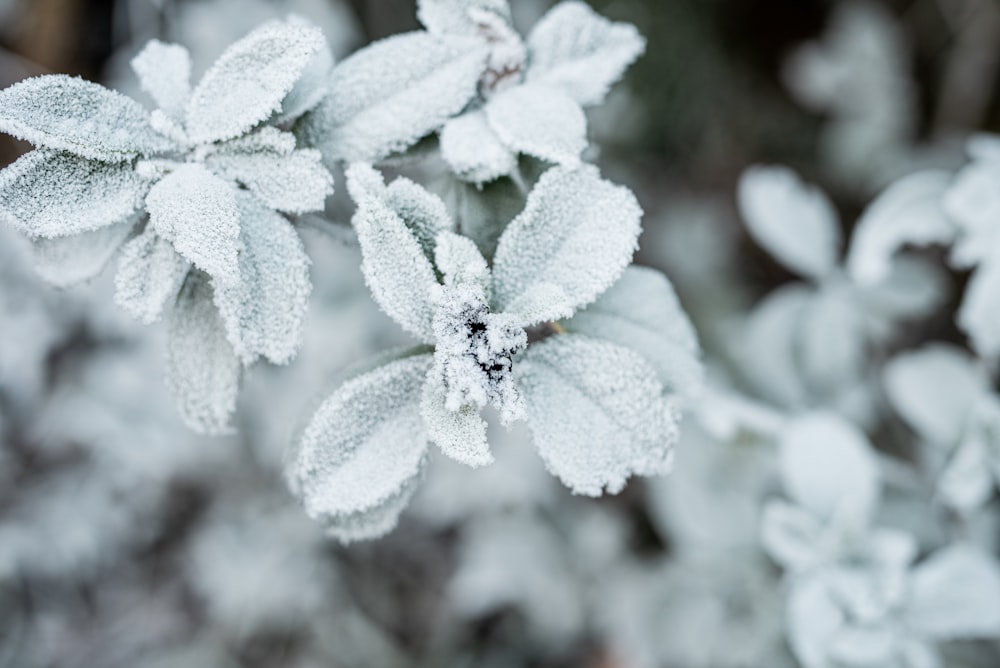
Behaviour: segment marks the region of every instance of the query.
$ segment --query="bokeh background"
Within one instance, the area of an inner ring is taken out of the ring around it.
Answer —
[[[5,226],[0,229],[0,668],[470,666],[748,668],[795,666],[785,636],[781,573],[760,549],[757,529],[762,502],[777,492],[773,444],[749,434],[719,440],[689,416],[673,476],[633,482],[620,495],[595,500],[573,496],[546,473],[522,430],[493,430],[497,465],[476,472],[442,459],[434,461],[426,483],[396,531],[381,540],[344,547],[326,540],[289,497],[280,474],[283,451],[298,426],[347,364],[405,340],[401,331],[372,304],[360,276],[358,251],[349,244],[304,229],[315,284],[304,350],[290,367],[255,369],[241,398],[237,437],[197,438],[181,426],[162,383],[163,325],[140,328],[113,307],[111,277],[59,292],[35,277],[24,241]],[[647,53],[590,119],[593,153],[607,177],[634,188],[646,211],[638,261],[670,276],[698,329],[710,377],[774,405],[759,369],[746,371],[745,320],[759,299],[796,278],[750,240],[736,211],[736,181],[751,163],[786,163],[832,195],[848,238],[853,220],[877,192],[896,177],[924,166],[956,167],[963,162],[962,142],[971,132],[999,129],[1000,5],[991,0],[593,0],[604,16],[634,23],[648,39]],[[43,72],[78,74],[143,99],[127,64],[149,38],[180,42],[192,50],[196,78],[224,47],[266,19],[296,12],[321,26],[339,59],[375,39],[417,27],[413,0],[0,0],[0,87]],[[949,272],[938,309],[891,333],[881,354],[927,340],[965,341],[952,320],[966,276]],[[897,422],[876,415],[870,423],[879,447],[909,456],[909,436]],[[987,642],[956,650],[948,665],[998,666],[1000,648]],[[517,25],[524,33],[551,4],[546,0],[511,0]],[[31,147],[0,135],[0,167]],[[329,213],[346,221],[349,205],[337,199]]]

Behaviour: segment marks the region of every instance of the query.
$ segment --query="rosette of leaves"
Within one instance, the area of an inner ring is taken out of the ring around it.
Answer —
[[[490,405],[503,423],[526,419],[546,467],[576,493],[594,496],[621,490],[630,475],[662,474],[670,470],[682,395],[688,394],[699,369],[694,334],[666,279],[652,270],[627,269],[637,241],[641,211],[631,192],[602,179],[593,167],[553,168],[544,173],[527,197],[526,205],[500,235],[490,264],[470,239],[458,234],[443,201],[404,177],[387,185],[373,168],[358,163],[348,170],[348,187],[358,207],[354,220],[363,257],[362,269],[377,304],[424,345],[386,356],[360,368],[325,400],[298,438],[285,473],[309,515],[325,524],[342,541],[374,537],[391,530],[420,481],[430,441],[450,457],[474,467],[493,462],[480,409]]]
[[[334,184],[316,149],[298,148],[294,136],[281,128],[318,103],[326,90],[319,82],[332,61],[321,33],[314,27],[291,21],[268,23],[229,47],[192,89],[189,53],[181,46],[152,41],[131,61],[134,71],[159,108],[150,114],[134,101],[97,84],[58,74],[28,79],[0,92],[0,129],[37,146],[0,173],[0,214],[33,241],[36,260],[41,274],[60,287],[91,278],[119,251],[115,302],[142,322],[151,323],[170,311],[167,378],[185,422],[198,432],[228,432],[243,369],[261,358],[284,364],[297,354],[310,290],[309,262],[296,231],[285,215],[321,210]]]

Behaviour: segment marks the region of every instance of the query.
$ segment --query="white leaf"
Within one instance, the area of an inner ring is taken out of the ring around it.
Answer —
[[[593,303],[564,323],[564,327],[569,331],[607,340],[632,349],[644,356],[656,370],[661,381],[669,391],[688,397],[696,393],[701,384],[703,372],[698,356],[699,349],[693,326],[682,308],[670,282],[658,271],[632,265],[627,268],[619,280]]]
[[[881,666],[892,665],[895,656],[898,631],[887,624],[876,624],[868,627],[849,626],[841,630],[832,640],[830,647],[830,654],[832,658],[849,666]]]
[[[593,301],[616,281],[629,263],[637,245],[642,211],[631,191],[601,179],[595,168],[586,166],[576,169],[552,168],[542,176],[528,197],[525,208],[510,224],[500,238],[494,260],[494,298],[496,309],[520,315],[524,326],[568,317],[577,309]],[[549,312],[526,308],[530,304],[539,304],[530,297],[540,288],[559,296]]]
[[[968,334],[977,353],[985,357],[994,357],[1000,354],[1000,248],[995,253],[981,263],[966,287],[964,296],[956,318],[959,327]]]
[[[269,22],[227,48],[207,72],[192,92],[186,111],[188,136],[196,143],[206,143],[233,138],[245,133],[280,109],[282,101],[292,88],[313,56],[326,46],[321,32],[316,27],[278,22]]]
[[[421,388],[432,359],[431,355],[423,354],[396,360],[347,381],[325,400],[306,427],[286,467],[286,475],[293,490],[300,498],[308,515],[326,526],[331,534],[344,541],[374,538],[391,531],[419,483],[427,449],[427,439],[420,413]]]
[[[40,147],[70,152],[81,157],[110,162],[126,161],[138,155],[147,155],[170,150],[172,144],[150,127],[149,115],[138,103],[120,94],[88,81],[63,75],[45,75],[24,80],[0,91],[0,130]]]
[[[487,102],[484,109],[489,124],[503,143],[515,152],[528,154],[547,161],[572,167],[580,163],[580,155],[587,146],[586,131],[586,118],[578,103],[566,94],[557,89],[533,84],[524,84],[511,87],[498,93]]]
[[[792,499],[822,520],[829,520],[836,514],[845,512],[863,519],[870,518],[878,501],[880,486],[879,471],[873,450],[865,435],[853,425],[833,413],[813,413],[794,419],[780,436],[780,469],[785,490]]]
[[[234,188],[211,173],[200,164],[185,163],[153,186],[146,198],[146,206],[150,216],[150,224],[158,234],[172,243],[177,251],[221,284],[234,286],[239,280],[238,254],[239,248],[239,219]]]
[[[182,420],[196,432],[214,435],[232,433],[231,417],[235,411],[242,371],[242,367],[226,337],[225,328],[213,303],[212,290],[206,275],[192,270],[180,291],[170,321],[166,370],[167,386],[175,397]]]
[[[59,238],[94,230],[123,221],[141,207],[147,187],[128,164],[109,164],[84,159],[70,154],[38,150],[28,153],[0,172],[0,215],[23,233],[32,238]]]
[[[517,154],[503,143],[489,124],[485,112],[481,109],[475,109],[448,120],[443,127],[440,134],[440,143],[441,155],[459,179],[477,184],[483,184],[513,173],[517,166]]]
[[[672,469],[673,448],[678,436],[679,413],[674,403],[663,396],[663,388],[655,373],[639,355],[618,345],[580,335],[561,334],[531,345],[517,361],[515,368],[527,408],[529,425],[537,448],[548,469],[575,493],[598,497],[605,489],[613,494],[621,491],[630,475],[663,475]]]
[[[446,206],[438,196],[429,192],[418,184],[404,177],[399,177],[385,188],[386,204],[397,213],[418,241],[424,253],[430,261],[434,261],[436,241],[440,233],[452,229],[454,225]]]
[[[421,405],[421,413],[429,440],[436,444],[449,457],[472,467],[478,467],[490,464],[494,461],[487,441],[486,424],[479,414],[479,406],[466,404],[453,411],[446,406],[447,391],[441,380],[432,373],[428,377],[423,390]]]
[[[915,568],[911,581],[910,594],[905,616],[908,626],[930,637],[945,640],[960,638],[997,637],[1000,633],[1000,570],[994,558],[969,545],[955,544],[933,554]]]
[[[488,300],[491,287],[491,274],[486,261],[472,240],[456,233],[445,231],[438,236],[436,243],[434,257],[435,265],[444,278],[444,285],[474,284],[481,287]]]
[[[432,322],[434,311],[431,295],[438,283],[431,262],[425,254],[418,239],[397,212],[390,207],[382,177],[371,166],[356,164],[347,169],[347,187],[358,208],[353,219],[363,257],[362,270],[373,297],[380,307],[406,330],[424,342],[434,342]]]
[[[945,268],[928,259],[914,256],[898,255],[890,263],[888,276],[880,283],[866,287],[858,293],[857,297],[871,320],[892,326],[903,320],[923,317],[934,311],[948,296],[949,277]]]
[[[319,146],[327,160],[366,161],[373,162],[405,149],[442,126],[447,119],[461,111],[477,92],[477,86],[487,53],[477,40],[439,37],[423,32],[412,32],[378,41],[357,52],[334,68],[330,84],[331,92],[316,109],[305,117],[300,130],[309,146]]]
[[[301,149],[285,155],[263,152],[212,157],[206,162],[213,171],[224,178],[238,182],[246,187],[271,209],[292,214],[300,214],[313,211],[322,211],[327,197],[333,193],[333,177],[322,164],[320,151],[314,149]]]
[[[915,431],[934,444],[944,446],[955,446],[963,431],[977,397],[987,391],[987,380],[971,356],[959,348],[948,344],[929,344],[918,350],[898,355],[884,367],[883,380],[887,396],[895,409]]]
[[[418,0],[417,7],[417,16],[420,22],[431,32],[442,34],[472,34],[477,26],[470,13],[475,10],[491,12],[510,22],[511,18],[508,0]]]
[[[52,239],[39,239],[34,241],[32,246],[35,269],[44,280],[57,287],[67,287],[90,279],[100,274],[116,251],[121,247],[135,226],[135,220],[131,219],[126,221],[68,237]]]
[[[583,2],[567,1],[558,4],[539,20],[528,37],[530,66],[526,77],[526,81],[560,88],[583,106],[598,104],[603,100],[611,86],[620,79],[625,70],[645,49],[645,41],[633,25],[622,23],[614,23],[597,14]]]
[[[836,265],[841,236],[836,211],[824,193],[816,187],[805,185],[794,172],[784,167],[755,166],[747,169],[743,174],[739,183],[738,200],[742,215],[753,238],[789,269],[815,279],[830,273]]]
[[[159,319],[165,305],[176,296],[190,267],[190,263],[174,250],[173,246],[161,237],[148,225],[142,233],[127,243],[122,249],[119,259],[118,271],[115,278],[115,301],[117,305],[144,324],[151,324]]]
[[[183,122],[186,107],[190,94],[191,58],[187,49],[180,45],[163,43],[153,38],[132,60],[130,65],[138,77],[141,86],[153,99],[159,108],[176,121]]]
[[[1000,216],[1000,195],[994,186],[1000,173],[1000,161],[994,160],[975,161],[959,171],[952,185],[944,195],[942,207],[958,227],[959,234],[949,260],[958,267],[968,267],[988,258],[1000,242],[1000,230],[994,223]]]
[[[274,124],[284,124],[294,120],[316,107],[329,92],[329,81],[334,62],[334,55],[325,39],[323,45],[303,70],[299,78],[282,102],[280,113],[274,120]],[[311,26],[311,21],[293,14],[288,19],[289,24]]]
[[[309,272],[310,262],[297,233],[286,219],[262,205],[253,195],[239,193],[237,200],[240,212],[241,249],[239,255],[239,282],[233,286],[215,284],[215,301],[226,327],[228,339],[245,366],[262,356],[276,364],[285,364],[295,356],[302,343],[303,324],[311,291]]]
[[[987,455],[986,446],[980,438],[969,438],[959,445],[945,469],[938,480],[937,488],[944,500],[952,507],[962,512],[968,513],[982,506],[990,497],[994,488],[994,480]]]
[[[771,501],[765,504],[761,519],[761,541],[768,554],[785,569],[794,572],[803,571],[819,563],[822,547],[822,528],[814,517],[796,506],[780,501]]]
[[[906,244],[920,246],[949,243],[956,231],[942,209],[941,200],[951,181],[951,175],[943,171],[925,171],[909,175],[896,181],[869,205],[857,223],[846,262],[851,277],[860,284],[873,285],[886,279],[891,272],[890,261],[896,251]]]
[[[805,306],[798,327],[798,342],[799,364],[806,382],[812,389],[833,394],[856,382],[862,375],[866,362],[866,335],[864,318],[855,291],[846,281],[830,280],[821,285],[813,297]]]
[[[842,630],[846,621],[844,612],[837,604],[827,583],[821,577],[807,577],[793,581],[788,597],[786,616],[789,643],[795,656],[804,668],[833,668],[833,664],[828,656],[830,646],[837,634]]]

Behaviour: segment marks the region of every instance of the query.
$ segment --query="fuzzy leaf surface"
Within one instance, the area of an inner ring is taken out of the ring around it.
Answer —
[[[286,155],[264,152],[213,157],[208,161],[213,170],[222,177],[238,182],[246,187],[271,209],[292,214],[323,210],[327,197],[333,193],[333,177],[322,163],[320,151],[313,149],[300,149]]]
[[[441,155],[459,179],[480,185],[510,174],[517,168],[517,155],[500,138],[489,123],[485,112],[481,109],[474,109],[449,120],[444,125],[440,134]]]
[[[67,237],[52,239],[38,239],[33,242],[32,246],[35,269],[44,280],[57,287],[67,287],[90,279],[98,275],[129,236],[135,224],[135,220],[130,219],[124,222],[117,223],[94,230]]]
[[[570,166],[574,166],[580,162],[580,155],[587,146],[586,131],[586,118],[578,103],[560,90],[542,85],[524,84],[506,89],[490,99],[484,108],[488,122],[499,138],[507,147],[518,153],[524,153],[554,163]]]
[[[470,14],[470,10],[476,10],[490,12],[496,14],[509,22],[511,18],[508,0],[418,0],[417,7],[417,18],[431,33],[446,34],[472,34],[476,27],[475,22]]]
[[[131,67],[138,77],[142,89],[151,96],[159,108],[176,121],[183,122],[185,115],[185,109],[190,95],[191,59],[190,54],[186,48],[177,44],[169,44],[153,39],[131,60]]]
[[[170,243],[158,235],[150,225],[143,232],[125,244],[119,257],[118,271],[115,277],[115,303],[143,324],[151,324],[159,319],[165,306],[176,297],[191,264],[177,252]]]
[[[478,406],[464,405],[454,412],[446,407],[446,389],[441,381],[430,374],[423,390],[421,405],[421,413],[429,440],[439,447],[444,454],[471,467],[490,465],[494,460],[487,441],[486,423],[480,415]]]

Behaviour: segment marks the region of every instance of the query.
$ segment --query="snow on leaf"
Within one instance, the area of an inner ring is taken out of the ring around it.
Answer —
[[[814,186],[807,186],[792,170],[782,167],[753,166],[745,171],[739,183],[738,198],[741,213],[753,238],[789,269],[815,279],[828,274],[836,265],[841,236],[836,211],[824,193]]]
[[[398,177],[385,189],[386,204],[399,215],[418,241],[426,257],[433,263],[436,241],[439,234],[452,228],[453,222],[445,204],[439,197],[429,192],[416,183],[404,177]]]
[[[918,350],[898,355],[884,367],[883,380],[887,396],[894,408],[916,432],[933,443],[944,446],[952,446],[958,442],[977,397],[988,389],[987,379],[970,355],[959,348],[948,344],[929,344]]]
[[[574,166],[580,162],[580,155],[587,146],[586,131],[586,118],[580,106],[568,95],[556,89],[541,85],[526,84],[507,88],[491,98],[484,108],[489,124],[503,143],[514,151],[527,154],[555,163]]]
[[[418,0],[417,13],[418,20],[431,32],[442,34],[471,34],[475,29],[475,23],[470,13],[474,10],[491,12],[510,22],[511,16],[508,0]]]
[[[593,303],[563,323],[565,330],[607,340],[632,349],[644,356],[656,370],[661,381],[668,390],[689,397],[695,393],[701,384],[703,372],[698,356],[699,347],[693,326],[683,310],[671,284],[664,275],[654,270],[633,265],[628,267],[619,280]]]
[[[446,120],[461,111],[476,93],[486,53],[477,40],[434,36],[425,32],[411,32],[378,41],[357,52],[334,68],[330,84],[331,94],[301,122],[299,130],[308,145],[320,148],[327,160],[365,161],[374,162],[407,148],[443,125]]]
[[[598,104],[603,100],[611,86],[620,79],[626,68],[645,51],[645,41],[633,25],[622,23],[614,23],[597,14],[583,2],[567,1],[558,4],[535,25],[528,38],[530,66],[526,76],[526,81],[560,88],[583,106]]]
[[[459,231],[465,236],[472,239],[487,260],[493,260],[499,238],[506,227],[523,208],[525,203],[525,194],[512,178],[502,178],[489,183],[478,186],[463,183],[455,185],[458,189],[456,209],[456,215]]]
[[[481,287],[488,301],[491,285],[491,277],[489,268],[486,261],[472,240],[452,232],[445,231],[438,236],[435,247],[434,260],[437,268],[443,276],[445,285],[455,285],[469,283]]]
[[[95,83],[64,75],[45,75],[24,80],[0,91],[0,131],[44,148],[66,151],[85,158],[110,162],[126,161],[138,155],[147,155],[170,150],[171,144],[150,127],[149,114],[137,102]]]
[[[442,379],[431,373],[428,377],[423,392],[421,403],[421,414],[430,440],[441,449],[444,454],[471,467],[478,467],[491,464],[494,460],[487,441],[486,424],[479,414],[479,406],[465,405],[456,410],[451,410],[446,406],[447,390]]]
[[[517,166],[517,154],[502,142],[488,122],[485,112],[481,109],[474,109],[449,120],[444,125],[440,134],[441,155],[459,179],[477,184],[483,184],[513,173]]]
[[[242,367],[226,337],[225,328],[213,303],[211,286],[206,275],[193,270],[188,275],[178,297],[170,319],[166,373],[167,385],[174,396],[183,422],[196,432],[214,435],[233,433],[231,419],[234,412],[241,378]]]
[[[208,171],[204,166],[188,162],[166,176],[152,187],[146,198],[146,206],[150,216],[150,223],[157,234],[171,242],[176,250],[222,285],[235,285],[239,279],[238,253],[239,249],[239,216],[234,188]]]
[[[1000,635],[1000,570],[994,558],[969,545],[954,544],[935,553],[916,567],[912,576],[905,616],[909,626],[931,637],[944,640],[959,638],[994,637]]]
[[[431,294],[438,284],[432,264],[425,254],[418,238],[397,212],[389,206],[387,193],[381,175],[368,165],[354,164],[347,170],[347,187],[357,207],[353,221],[363,256],[362,270],[373,297],[383,310],[406,330],[424,342],[433,342],[434,338],[432,323],[434,311]]]
[[[300,149],[285,155],[262,152],[212,157],[206,161],[210,168],[221,177],[235,181],[245,186],[271,209],[292,214],[323,210],[327,197],[333,193],[333,177],[322,164],[320,151],[313,149]]]
[[[135,226],[135,220],[131,219],[94,230],[67,237],[52,239],[38,239],[33,242],[32,246],[35,269],[44,280],[57,287],[67,287],[90,279],[100,274],[116,251],[120,248]]]
[[[499,240],[494,260],[494,298],[496,309],[521,315],[523,326],[568,317],[577,309],[593,301],[616,281],[629,263],[637,245],[642,212],[632,192],[602,179],[594,167],[584,166],[576,169],[552,168],[542,176],[528,197],[525,208],[509,225]],[[539,311],[538,301],[531,296],[540,288],[562,297],[555,300],[549,312]]]
[[[865,435],[853,425],[833,413],[811,413],[793,420],[781,435],[779,461],[784,487],[789,496],[801,506],[825,521],[846,509],[857,517],[867,521],[876,507],[880,488],[879,472],[872,448]]]
[[[860,284],[871,285],[886,279],[891,272],[890,261],[894,253],[906,244],[915,245],[946,244],[954,237],[954,227],[942,211],[941,200],[951,181],[951,175],[943,171],[925,171],[909,175],[893,183],[867,208],[857,223],[846,262],[849,274]]]
[[[171,117],[174,121],[183,122],[185,110],[190,94],[191,58],[187,49],[181,45],[169,44],[153,39],[131,60],[131,67],[138,77],[141,86],[153,99],[159,108]]]
[[[672,468],[673,448],[678,436],[679,413],[674,402],[663,396],[663,388],[654,371],[638,354],[612,343],[574,334],[562,334],[532,344],[518,360],[517,370],[519,386],[525,398],[529,425],[537,448],[548,469],[575,493],[598,497],[604,489],[614,494],[622,490],[629,476],[667,474]]]
[[[294,357],[302,343],[303,325],[311,289],[309,270],[310,262],[299,236],[288,221],[263,205],[252,195],[241,192],[237,197],[240,215],[241,250],[239,256],[239,282],[234,285],[215,285],[215,301],[225,325],[228,338],[238,356],[246,366],[261,356],[276,364],[285,364]]]
[[[277,124],[283,124],[298,118],[318,105],[329,92],[329,81],[334,62],[334,57],[328,42],[324,41],[323,45],[305,67],[291,90],[284,99],[278,116],[273,122]],[[293,25],[312,26],[311,22],[304,18],[296,15],[288,17],[288,22]]]
[[[224,157],[262,154],[280,156],[289,156],[296,150],[296,138],[293,133],[283,131],[275,127],[266,125],[248,134],[214,145],[210,157],[220,156]]]
[[[144,231],[123,246],[115,279],[115,301],[118,306],[144,324],[151,324],[159,319],[166,304],[177,295],[191,264],[177,252],[170,243],[161,237],[148,225]]]
[[[1000,293],[1000,252],[995,252],[981,263],[966,286],[965,293],[956,318],[959,327],[968,334],[977,353],[986,357],[994,357],[1000,354],[1000,310],[997,306]]]
[[[24,155],[0,172],[0,216],[31,238],[59,238],[94,230],[123,221],[141,207],[147,187],[128,164],[110,164],[87,160],[70,154],[37,149]]]
[[[286,476],[293,491],[301,500],[308,515],[326,526],[330,533],[344,542],[378,537],[391,530],[419,483],[426,457],[427,439],[420,412],[421,390],[432,356],[424,354],[396,360],[347,381],[325,400],[306,427],[286,465]]]
[[[199,144],[229,139],[243,134],[281,108],[282,102],[315,54],[326,46],[321,31],[315,27],[274,21],[265,24],[230,46],[210,68],[192,92],[186,111],[186,127],[191,140]]]

